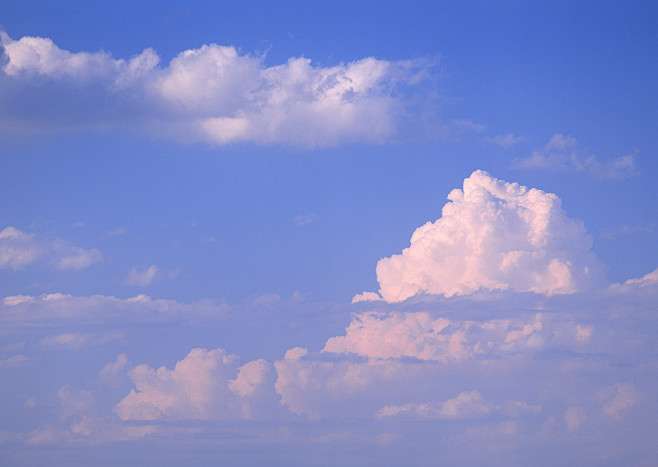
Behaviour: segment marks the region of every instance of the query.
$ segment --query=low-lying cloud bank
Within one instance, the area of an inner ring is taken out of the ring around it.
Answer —
[[[404,96],[428,77],[431,64],[426,60],[391,61],[369,58],[329,67],[313,66],[311,60],[303,57],[292,57],[284,64],[268,67],[261,56],[242,53],[234,47],[209,44],[182,52],[165,65],[161,65],[159,55],[150,48],[129,59],[116,59],[106,52],[72,52],[61,49],[49,38],[27,37],[15,40],[0,31],[4,60],[0,81],[7,86],[1,94],[5,103],[0,108],[0,118],[17,131],[38,127],[48,130],[92,126],[138,128],[155,135],[221,145],[239,142],[255,142],[261,144],[281,144],[310,148],[353,142],[379,143],[396,138],[411,101]]]

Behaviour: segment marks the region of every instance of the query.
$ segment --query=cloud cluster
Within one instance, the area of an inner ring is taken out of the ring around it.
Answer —
[[[122,420],[191,419],[205,419],[250,418],[252,413],[252,405],[268,395],[262,388],[266,382],[271,381],[271,364],[261,359],[252,361],[240,366],[236,355],[227,354],[223,349],[208,350],[198,348],[193,350],[171,370],[162,367],[156,371],[147,365],[138,365],[128,373],[136,387],[115,406],[114,410]]]
[[[160,67],[158,55],[150,48],[129,60],[115,59],[105,52],[88,53],[63,51],[48,38],[24,37],[15,41],[3,32],[0,36],[6,62],[3,68],[4,80],[14,87],[13,95],[34,88],[37,83],[57,86],[57,93],[71,98],[67,108],[93,109],[83,113],[84,119],[95,118],[99,124],[121,126],[122,119],[158,135],[221,144],[249,141],[264,144],[282,144],[306,147],[321,147],[347,142],[382,142],[395,138],[408,104],[403,93],[426,78],[429,62],[422,60],[392,62],[371,58],[329,67],[313,66],[310,59],[299,57],[291,58],[284,64],[266,67],[262,57],[241,53],[233,47],[210,44],[181,52],[166,65]],[[56,115],[65,109],[57,109],[55,99],[46,95],[26,111],[26,103],[17,111],[20,103],[8,98],[5,108],[0,107],[0,117],[9,121],[21,117],[31,119],[33,127],[44,106],[51,106],[46,113]],[[89,123],[77,116],[71,122],[71,126],[84,126]],[[101,103],[121,103],[115,108],[101,110]],[[43,124],[55,126],[56,119]]]
[[[86,268],[102,260],[102,254],[96,249],[87,250],[70,244],[62,240],[45,240],[37,239],[35,234],[27,233],[10,226],[0,231],[0,268],[19,269],[30,264],[44,260],[57,269],[64,270],[77,270]]]
[[[464,181],[463,190],[455,189],[448,196],[449,202],[442,208],[442,217],[418,228],[411,237],[410,245],[401,254],[382,259],[376,264],[381,297],[388,302],[399,302],[420,293],[437,294],[448,296],[470,294],[480,289],[509,290],[550,295],[557,294],[568,294],[584,290],[600,279],[602,267],[590,249],[592,242],[582,223],[568,218],[557,195],[498,180],[483,171],[476,171]]]
[[[588,155],[573,137],[560,134],[554,134],[544,147],[533,151],[530,157],[515,159],[512,164],[512,168],[525,169],[543,169],[558,172],[572,172],[583,173],[600,180],[623,179],[639,175],[639,171],[635,165],[635,154],[622,155],[616,158],[602,162],[593,154]]]

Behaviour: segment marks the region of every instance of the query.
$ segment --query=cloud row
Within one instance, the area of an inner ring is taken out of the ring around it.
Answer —
[[[572,293],[585,290],[601,280],[602,266],[591,251],[592,241],[581,222],[569,218],[561,207],[561,201],[556,195],[499,180],[482,171],[476,171],[463,182],[463,189],[455,189],[448,196],[449,202],[443,206],[441,218],[420,227],[413,233],[409,247],[400,254],[379,260],[376,271],[382,298],[389,302],[399,302],[421,293],[450,296],[469,294],[481,289],[506,290],[552,295]],[[355,297],[355,301],[377,298],[373,292]]]
[[[313,66],[310,59],[299,57],[291,58],[284,64],[270,67],[264,66],[264,57],[241,53],[233,47],[210,44],[181,52],[163,67],[155,50],[148,49],[128,60],[112,58],[107,52],[72,52],[61,49],[48,38],[29,37],[13,40],[4,31],[0,36],[5,58],[2,80],[8,87],[7,103],[0,110],[2,120],[17,122],[26,118],[34,126],[44,114],[53,116],[40,123],[53,128],[58,117],[73,127],[85,126],[88,120],[102,126],[121,126],[122,120],[158,135],[221,144],[249,141],[264,144],[283,144],[304,147],[321,147],[347,142],[379,143],[396,137],[409,103],[403,95],[427,77],[430,64],[426,60],[390,61],[369,58],[329,67]],[[28,97],[35,92],[43,93],[37,103]],[[66,105],[62,106],[61,95],[66,96]]]
[[[445,302],[425,302],[426,311],[413,311],[412,304],[397,305],[390,311],[367,310],[355,313],[344,334],[329,338],[320,352],[294,346],[272,364],[262,358],[240,365],[238,357],[220,349],[194,349],[171,369],[163,367],[157,370],[143,364],[129,369],[123,355],[100,373],[126,371],[135,388],[114,407],[122,420],[144,420],[254,418],[270,417],[282,405],[291,413],[316,419],[361,417],[367,419],[399,417],[447,419],[540,419],[547,423],[551,417],[564,417],[563,430],[577,430],[584,413],[617,421],[645,400],[643,395],[651,381],[651,363],[656,351],[638,344],[642,339],[632,323],[650,311],[658,289],[658,282],[641,281],[648,294],[629,310],[629,296],[637,297],[637,282],[607,288],[582,300],[524,295],[521,303],[504,300],[501,310],[475,311],[489,305],[480,298],[467,298],[467,312],[452,311],[455,297]],[[561,385],[558,392],[545,391],[546,386]],[[624,371],[613,369],[623,361],[628,365]],[[580,381],[596,375],[597,384]],[[650,339],[652,323],[642,332]],[[625,316],[619,317],[619,308],[626,306]]]

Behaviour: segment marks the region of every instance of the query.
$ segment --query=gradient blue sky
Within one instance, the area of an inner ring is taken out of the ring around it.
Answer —
[[[655,2],[369,2],[73,2],[4,1],[0,6],[0,200],[0,408],[0,460],[5,465],[165,464],[169,465],[362,463],[455,465],[494,464],[648,465],[658,454],[650,435],[656,431],[656,300],[658,293],[657,91],[658,11]],[[430,221],[424,237],[413,232]],[[528,221],[547,215],[547,225]]]

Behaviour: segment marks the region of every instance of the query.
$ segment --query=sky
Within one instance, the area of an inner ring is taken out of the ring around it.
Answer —
[[[658,5],[649,1],[614,2],[436,1],[47,2],[6,0],[0,4],[0,416],[0,463],[4,465],[652,465],[658,457],[654,434],[658,431],[658,214],[657,99]]]

